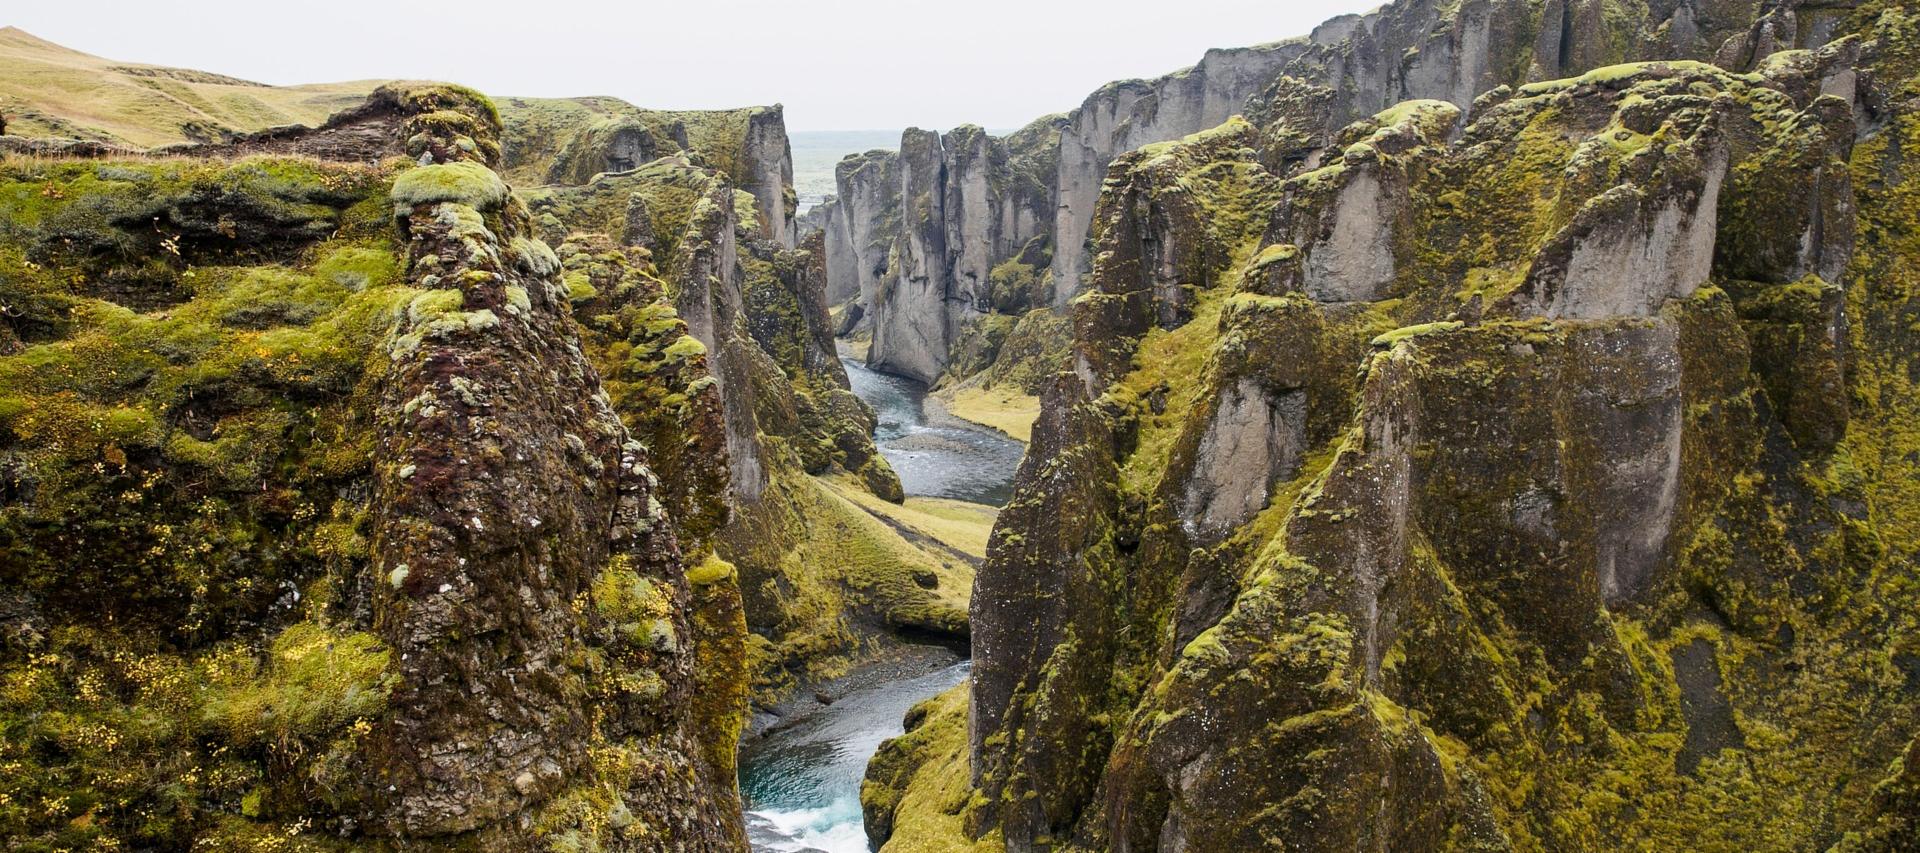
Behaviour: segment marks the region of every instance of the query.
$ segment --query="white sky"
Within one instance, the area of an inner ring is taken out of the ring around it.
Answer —
[[[792,0],[642,0],[638,2],[423,0],[254,0],[54,2],[19,1],[0,13],[0,22],[81,51],[120,60],[202,69],[274,84],[377,78],[426,78],[465,83],[494,95],[549,96],[612,95],[649,108],[715,108],[783,102],[791,130],[945,128],[967,122],[1005,129],[1076,105],[1107,80],[1156,76],[1197,62],[1206,48],[1259,44],[1304,34],[1330,16],[1373,8],[1380,0],[1126,0],[1062,3],[1045,0]]]

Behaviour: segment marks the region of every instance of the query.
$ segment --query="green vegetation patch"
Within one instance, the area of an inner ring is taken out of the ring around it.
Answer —
[[[458,161],[414,168],[401,173],[395,180],[390,194],[397,214],[407,213],[417,206],[449,202],[467,205],[479,210],[495,209],[506,202],[508,187],[496,173],[483,164],[472,161]]]

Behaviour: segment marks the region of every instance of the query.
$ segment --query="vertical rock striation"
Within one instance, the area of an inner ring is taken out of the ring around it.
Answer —
[[[1048,117],[1007,138],[992,137],[976,126],[963,126],[943,135],[914,128],[904,132],[900,153],[876,152],[841,164],[840,196],[831,215],[845,222],[839,249],[829,242],[829,276],[839,294],[852,295],[854,287],[862,288],[842,332],[872,328],[869,365],[930,383],[941,377],[955,349],[971,338],[982,318],[995,313],[1018,316],[1033,304],[1033,284],[996,280],[996,270],[1009,261],[1017,263],[1049,222],[1051,197],[1037,175],[1048,164],[1059,121]],[[864,246],[864,256],[852,270],[845,259],[861,253],[852,246]]]
[[[981,365],[979,333],[969,333],[984,311],[964,298],[983,257],[989,270],[1016,257],[1031,237],[1040,237],[1043,248],[1026,259],[1046,259],[1022,306],[1049,306],[1062,313],[1082,291],[1092,259],[1092,225],[1109,164],[1115,157],[1149,144],[1177,140],[1244,113],[1265,132],[1261,149],[1280,173],[1306,167],[1339,128],[1405,101],[1447,102],[1472,118],[1476,97],[1498,88],[1571,76],[1611,64],[1650,59],[1716,60],[1729,67],[1747,69],[1785,42],[1819,48],[1834,36],[1845,9],[1737,0],[1721,3],[1630,4],[1528,0],[1471,0],[1458,4],[1400,0],[1371,13],[1334,18],[1304,38],[1251,48],[1209,51],[1196,66],[1156,79],[1121,81],[1104,87],[1052,125],[1045,141],[1028,139],[1029,153],[989,164],[986,185],[1019,184],[1035,163],[1045,166],[1018,209],[1038,214],[1038,231],[1016,215],[986,229],[976,211],[915,203],[904,182],[893,200],[840,205],[847,235],[864,234],[859,245],[878,247],[931,228],[946,228],[947,278],[901,289],[901,302],[864,290],[844,334],[884,313],[897,333],[870,353],[874,365],[930,382],[938,378],[960,349],[967,367]],[[1379,279],[1379,248],[1360,240],[1363,231],[1348,225],[1317,252],[1323,271],[1353,265],[1354,275]],[[856,263],[849,243],[828,259],[835,301],[850,298],[861,271],[880,269],[881,253],[872,249]],[[1347,188],[1349,210],[1380,205],[1374,179],[1356,176]],[[927,270],[902,268],[896,253],[882,279],[921,281]],[[982,182],[970,172],[978,158],[968,154],[948,181],[961,187]],[[934,328],[947,331],[944,354],[937,337]],[[1007,140],[1016,152],[1023,145],[1018,135]]]
[[[898,157],[893,151],[873,151],[849,157],[836,165],[836,197],[825,205],[827,220],[825,249],[828,278],[827,296],[835,305],[848,305],[838,332],[843,335],[871,323],[867,315],[882,281],[886,280],[893,240],[899,224]]]
[[[1091,271],[1070,309],[1074,337],[975,586],[970,796],[959,810],[967,837],[1013,850],[1580,849],[1669,846],[1893,850],[1911,836],[1908,755],[1917,725],[1910,659],[1914,440],[1904,391],[1913,373],[1911,240],[1890,239],[1914,214],[1898,169],[1910,145],[1919,20],[1897,4],[1620,8],[1607,4],[1402,4],[1333,25],[1343,49],[1309,45],[1244,120],[1119,156],[1096,205]],[[892,838],[952,824],[899,813],[929,795],[900,762],[939,749],[931,733],[883,749],[866,796]],[[1586,69],[1640,55],[1674,59]]]

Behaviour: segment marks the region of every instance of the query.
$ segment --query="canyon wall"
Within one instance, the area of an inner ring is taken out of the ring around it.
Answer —
[[[1673,4],[1643,21],[1553,4],[1520,4],[1543,20],[1605,23],[1481,30],[1519,49],[1421,80],[1500,83],[1471,98],[1443,91],[1348,120],[1369,87],[1281,77],[1239,120],[1115,159],[1094,214],[1092,268],[1069,310],[1073,337],[975,587],[973,687],[914,710],[908,735],[882,748],[863,792],[875,841],[1006,850],[1486,849],[1907,849],[1918,841],[1909,757],[1920,740],[1920,681],[1914,677],[1915,415],[1907,388],[1920,364],[1913,333],[1913,203],[1905,173],[1919,115],[1920,19],[1899,3],[1781,4],[1735,9]],[[1480,4],[1429,9],[1433,31],[1474,44]],[[1416,21],[1422,4],[1398,3],[1372,21]],[[1435,52],[1429,40],[1394,62],[1404,72]],[[1614,66],[1623,51],[1681,58]]]
[[[1471,113],[1475,97],[1496,87],[1549,79],[1604,65],[1653,57],[1749,63],[1755,50],[1794,39],[1817,44],[1833,32],[1839,16],[1824,7],[1801,10],[1750,47],[1747,29],[1759,17],[1760,0],[1652,5],[1526,0],[1478,0],[1452,5],[1402,0],[1369,14],[1337,17],[1303,38],[1252,48],[1210,51],[1196,66],[1151,81],[1127,80],[1104,87],[1054,125],[1046,140],[1029,140],[1026,156],[988,167],[986,184],[1027,184],[1022,210],[1039,218],[1038,232],[1022,218],[983,220],[950,213],[944,204],[917,202],[904,182],[890,201],[838,206],[847,234],[872,234],[859,245],[871,247],[854,269],[851,244],[829,258],[829,275],[847,283],[869,276],[895,285],[859,291],[859,321],[893,329],[868,352],[872,366],[931,382],[942,376],[957,347],[979,349],[982,342],[966,333],[992,308],[973,298],[982,258],[988,270],[1012,258],[1035,235],[1045,239],[1028,258],[1047,258],[1032,301],[1000,312],[1016,317],[1028,307],[1050,306],[1060,312],[1084,289],[1095,205],[1112,158],[1151,143],[1176,140],[1242,113],[1267,126],[1275,106],[1318,101],[1317,127],[1289,127],[1301,139],[1266,141],[1272,156],[1285,159],[1324,145],[1327,134],[1403,100],[1443,100]],[[947,231],[944,258],[919,258],[910,269],[900,253],[882,274],[878,247],[934,230]],[[850,285],[833,290],[836,300],[854,299]],[[1043,163],[1047,174],[1032,175],[1034,163]],[[958,173],[949,182],[980,180]],[[1020,150],[1019,134],[1008,140]]]
[[[748,675],[763,708],[810,678],[832,675],[886,645],[898,631],[966,637],[966,599],[975,559],[910,537],[844,497],[843,489],[862,491],[883,503],[904,500],[898,479],[872,445],[873,414],[852,393],[834,344],[827,290],[825,231],[814,234],[793,250],[768,237],[758,199],[695,154],[667,155],[623,172],[599,174],[579,186],[549,186],[527,192],[543,237],[556,244],[581,245],[583,264],[609,250],[590,248],[607,242],[638,257],[647,275],[657,277],[709,367],[722,418],[713,439],[724,444],[728,467],[723,492],[728,513],[712,530],[715,549],[737,569],[751,638]],[[609,320],[589,301],[575,306],[594,325]]]
[[[963,126],[945,134],[909,128],[898,152],[877,151],[846,159],[836,170],[837,196],[826,204],[829,298],[845,306],[840,332],[872,331],[868,362],[873,367],[931,383],[944,373],[950,355],[986,314],[1019,314],[1032,303],[1031,285],[1008,286],[1004,275],[996,290],[994,269],[1018,256],[1050,226],[1052,197],[1042,173],[1049,170],[1061,119],[1049,116],[1006,138],[993,137],[974,125]]]
[[[743,850],[733,753],[746,714],[748,640],[734,570],[711,551],[711,521],[724,513],[725,450],[683,448],[720,428],[720,399],[663,292],[637,276],[604,275],[603,312],[654,319],[622,352],[658,345],[666,358],[608,361],[600,333],[574,320],[578,268],[535,237],[530,211],[498,174],[500,118],[486,97],[456,86],[392,86],[318,128],[278,130],[155,157],[12,159],[0,168],[0,208],[0,377],[0,599],[5,601],[0,663],[12,688],[0,700],[8,774],[0,834],[26,846],[179,849],[573,848]]]

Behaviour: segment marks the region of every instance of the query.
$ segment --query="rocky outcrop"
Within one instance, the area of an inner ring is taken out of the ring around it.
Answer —
[[[791,250],[797,244],[797,202],[793,187],[793,171],[791,151],[785,128],[782,105],[752,109],[749,113],[743,149],[740,184],[756,199],[760,234]]]
[[[627,173],[661,157],[677,156],[723,173],[734,185],[753,196],[757,207],[753,222],[757,236],[793,249],[797,237],[791,154],[781,105],[706,111],[667,111],[644,109],[613,98],[536,99],[514,98],[501,100],[504,131],[503,174],[522,185],[584,185],[601,173]]]
[[[946,163],[939,134],[911,128],[903,136],[899,155],[901,228],[894,240],[887,279],[876,288],[871,306],[873,342],[868,359],[869,366],[928,382],[938,377],[950,339],[949,301],[963,301],[966,295],[955,293],[950,272],[945,222],[948,197]]]
[[[930,383],[942,376],[960,342],[969,338],[983,317],[994,313],[1017,316],[1030,308],[1034,288],[1031,282],[1015,283],[995,274],[1007,262],[1018,262],[1049,221],[1050,195],[1036,176],[1054,142],[1057,119],[1049,117],[1005,139],[993,138],[976,126],[963,126],[943,135],[917,129],[907,130],[898,156],[898,222],[883,277],[863,305],[861,320],[873,328],[869,365]],[[884,223],[867,222],[859,227],[884,233]],[[849,207],[849,223],[858,221]],[[974,356],[992,360],[992,352]]]
[[[384,377],[377,439],[383,458],[374,493],[373,566],[373,623],[398,655],[395,711],[369,733],[371,760],[351,776],[365,786],[366,828],[402,838],[432,838],[485,830],[564,792],[591,773],[590,732],[636,747],[634,758],[653,764],[646,810],[668,835],[721,849],[738,840],[732,801],[704,792],[732,789],[722,767],[698,764],[692,778],[674,785],[675,761],[704,757],[693,722],[669,710],[687,704],[694,686],[692,595],[640,444],[631,440],[569,330],[558,260],[545,246],[525,240],[525,210],[506,207],[506,193],[472,195],[464,185],[449,193],[443,169],[485,173],[484,167],[457,164],[425,166],[401,177],[393,192],[411,238],[410,279],[421,291],[391,350],[395,368]],[[633,584],[601,595],[602,615],[620,619],[620,595],[659,595],[665,611],[643,642],[606,625],[597,638],[570,607],[598,584]],[[594,647],[633,668],[634,683],[656,678],[666,690],[611,694],[596,716],[577,700],[592,678],[567,663]],[[517,638],[511,650],[485,639],[496,633]],[[545,527],[543,549],[522,544]],[[464,293],[457,305],[435,296]]]
[[[1437,95],[1346,124],[1325,112],[1360,90],[1277,85],[1266,115],[1118,157],[1098,204],[1088,291],[1073,300],[1070,367],[1052,377],[1032,445],[975,587],[969,835],[1017,850],[1262,850],[1279,838],[1306,849],[1485,849],[1687,845],[1882,849],[1911,829],[1888,810],[1911,785],[1884,757],[1911,748],[1915,694],[1893,661],[1907,655],[1905,608],[1875,607],[1911,557],[1907,407],[1871,391],[1912,371],[1906,248],[1872,241],[1913,214],[1887,176],[1912,117],[1883,99],[1915,73],[1913,16],[1889,7],[1848,18],[1852,40],[1802,28],[1793,37],[1819,49],[1751,60],[1752,75],[1682,61],[1632,64],[1463,99],[1447,87],[1505,80],[1424,73],[1411,53],[1382,84]],[[1746,26],[1677,6],[1646,22],[1604,18],[1605,26],[1649,37],[1586,52],[1582,32],[1553,42],[1545,68],[1643,50],[1697,54],[1751,39]],[[1490,45],[1514,38],[1482,27],[1470,2],[1444,21],[1451,68]],[[866,799],[895,811],[923,783],[889,770]],[[1346,25],[1346,39],[1379,38],[1416,3]]]
[[[8,619],[0,666],[41,686],[0,700],[14,760],[33,762],[7,796],[70,804],[100,815],[76,825],[64,811],[6,814],[0,832],[32,844],[227,848],[294,843],[362,848],[594,846],[603,849],[743,849],[732,752],[744,715],[746,634],[732,572],[701,540],[700,522],[720,495],[696,486],[725,464],[718,452],[693,463],[666,447],[678,483],[661,482],[629,422],[685,436],[718,405],[682,361],[628,367],[608,385],[589,352],[598,338],[575,324],[564,262],[533,235],[530,212],[491,168],[500,126],[483,98],[436,88],[426,98],[378,99],[362,115],[405,104],[409,167],[292,158],[113,160],[8,165],[0,181],[38,188],[45,205],[0,216],[0,282],[24,347],[0,357],[6,391],[0,412],[0,568]],[[635,408],[632,387],[693,398],[673,410]],[[616,300],[624,311],[662,311],[657,290]],[[73,381],[93,369],[151,379],[134,384]],[[165,310],[134,309],[148,290],[164,290]],[[81,528],[103,551],[61,544]],[[685,337],[670,310],[653,333]],[[112,287],[76,288],[96,274]]]
[[[887,279],[893,241],[900,222],[898,156],[892,151],[872,151],[849,157],[835,166],[837,196],[827,204],[825,248],[828,276],[827,297],[834,305],[848,305],[839,330],[840,335],[871,323],[866,315],[882,282]]]
[[[803,242],[815,234],[826,234],[833,225],[836,197],[829,195],[822,199],[821,203],[814,205],[804,213],[799,215],[796,221],[796,241]],[[841,301],[857,292],[857,288],[844,291]],[[840,239],[846,239],[843,235]]]

